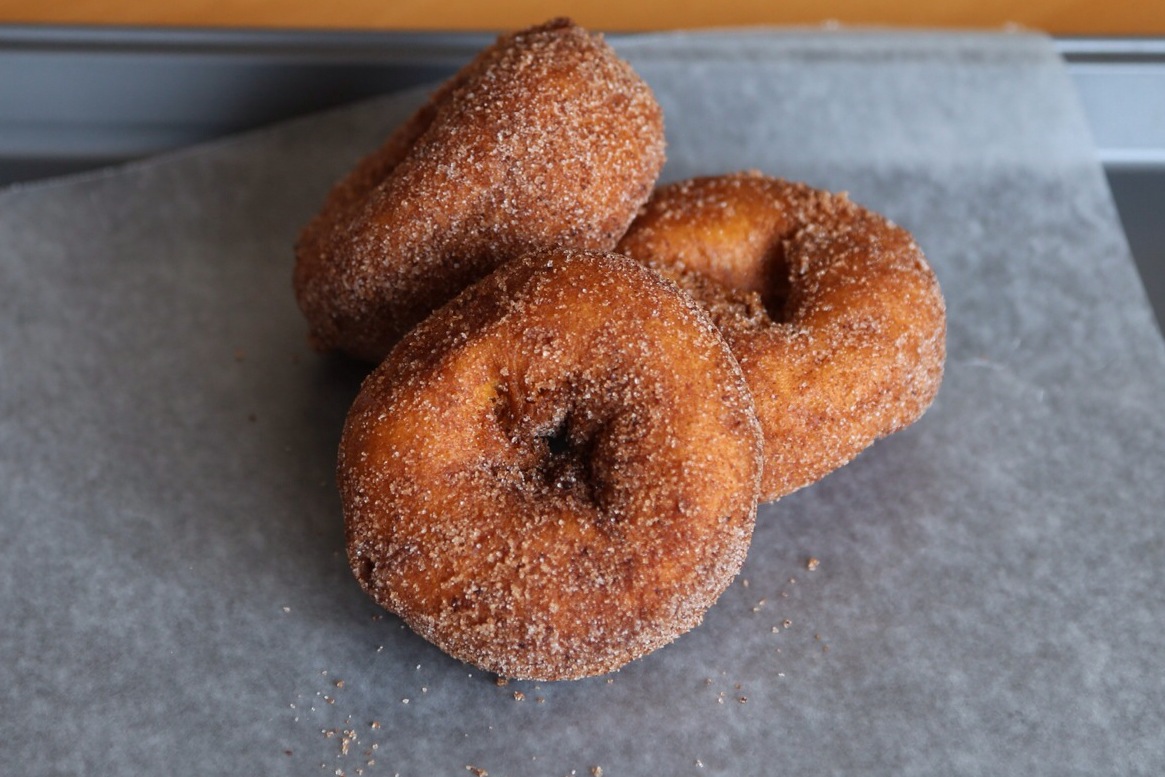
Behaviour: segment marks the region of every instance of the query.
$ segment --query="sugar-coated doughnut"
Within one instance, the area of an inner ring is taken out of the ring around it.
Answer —
[[[909,232],[852,202],[843,194],[834,194],[752,172],[683,181],[658,188],[616,249],[651,266],[690,292],[711,316],[740,363],[753,396],[764,435],[765,461],[761,499],[770,501],[808,484],[852,459],[875,440],[911,424],[930,406],[941,381],[945,351],[945,306],[934,274]]]
[[[663,645],[696,625],[741,568],[751,538],[761,466],[760,431],[740,368],[704,312],[671,284],[624,256],[562,249],[535,253],[506,264],[411,330],[363,384],[344,426],[338,468],[349,559],[359,583],[375,600],[452,656],[506,677],[551,680],[607,673]]]
[[[649,194],[664,161],[663,116],[648,86],[600,38],[561,18],[524,31],[502,36],[441,88],[424,107],[332,190],[319,214],[305,228],[297,244],[294,283],[298,302],[309,323],[311,341],[319,350],[337,350],[378,362],[402,335],[436,308],[509,257],[551,246],[598,250],[611,250]]]

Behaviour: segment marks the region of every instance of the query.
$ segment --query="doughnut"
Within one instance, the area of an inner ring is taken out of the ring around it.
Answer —
[[[663,115],[647,85],[602,40],[563,18],[500,38],[438,90],[418,112],[332,189],[319,213],[306,225],[297,242],[293,281],[298,303],[308,322],[312,344],[320,351],[338,350],[368,361],[380,361],[407,330],[507,258],[543,248],[558,246],[584,250],[611,250],[649,194],[664,162]]]
[[[451,656],[504,677],[541,680],[571,679],[605,673],[660,647],[695,626],[737,573],[750,543],[762,466],[760,432],[743,375],[714,326],[687,295],[626,256],[551,248],[510,261],[412,329],[364,382],[344,424],[337,471],[350,565],[360,585],[374,600]]]
[[[945,306],[937,281],[921,250],[906,230],[839,195],[750,172],[682,181],[657,188],[615,250],[643,262],[683,287],[710,314],[741,366],[752,394],[763,431],[765,458],[761,500],[771,501],[813,482],[846,463],[879,438],[906,427],[920,417],[935,397],[942,377],[945,354]]]

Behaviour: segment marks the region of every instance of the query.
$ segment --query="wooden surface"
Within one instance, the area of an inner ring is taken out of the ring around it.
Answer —
[[[594,29],[617,31],[758,25],[817,25],[834,22],[846,25],[997,29],[1014,25],[1063,35],[1165,35],[1165,0],[925,0],[719,0],[715,2],[599,0],[560,4],[529,0],[513,0],[499,5],[472,0],[429,3],[405,0],[241,0],[232,3],[195,0],[0,0],[0,23],[100,24],[166,26],[437,30],[496,30],[522,27],[567,12],[579,22]]]

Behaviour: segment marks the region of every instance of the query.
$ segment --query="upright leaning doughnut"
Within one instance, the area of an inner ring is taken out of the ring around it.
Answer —
[[[945,351],[945,307],[935,276],[909,232],[841,196],[751,172],[685,181],[658,188],[616,249],[651,266],[689,291],[709,313],[738,359],[752,393],[764,434],[765,462],[761,499],[773,500],[812,482],[845,463],[877,439],[913,423],[932,402],[941,381]]]
[[[662,112],[646,84],[602,40],[563,19],[500,38],[434,94],[424,107],[332,190],[322,210],[305,228],[297,245],[294,284],[299,304],[308,320],[313,344],[321,350],[337,349],[367,360],[380,360],[400,336],[436,308],[509,257],[550,246],[611,250],[649,194],[664,160]]]
[[[337,468],[351,565],[362,587],[382,606],[400,615],[414,630],[455,657],[507,677],[548,680],[574,678],[608,672],[665,644],[697,624],[736,574],[745,558],[753,526],[761,463],[760,434],[742,374],[715,329],[691,300],[642,266],[618,255],[560,250],[537,253],[506,264],[414,328],[365,382],[346,420]]]

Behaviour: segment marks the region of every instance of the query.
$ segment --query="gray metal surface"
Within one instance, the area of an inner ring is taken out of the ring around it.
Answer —
[[[1156,313],[1159,326],[1165,321],[1165,39],[1108,39],[1084,38],[1059,40],[1057,45],[1066,62],[1086,114],[1100,160],[1103,164],[1131,248]]]
[[[197,31],[85,28],[0,28],[0,183],[88,169],[177,148],[314,111],[444,78],[467,60],[490,36],[466,35]]]

